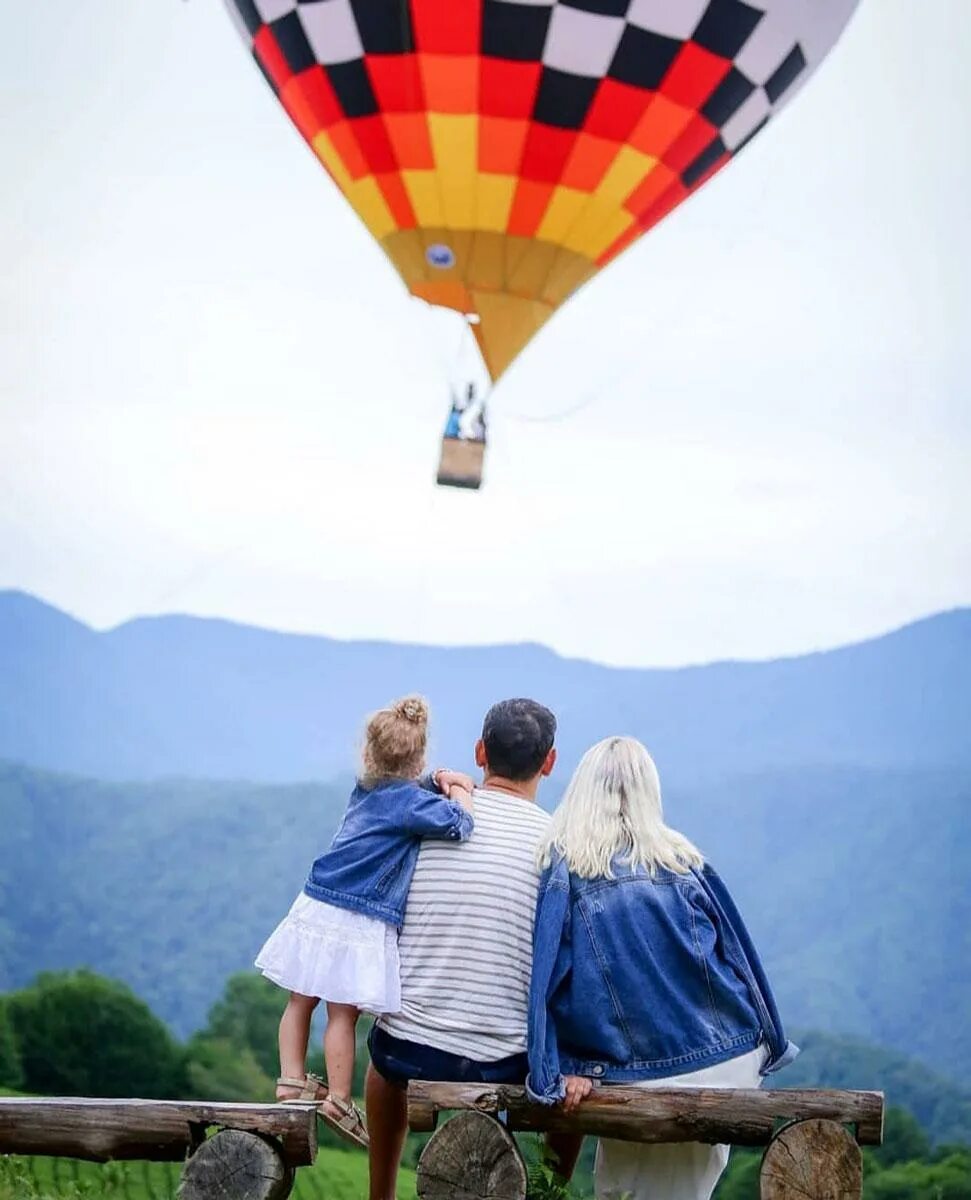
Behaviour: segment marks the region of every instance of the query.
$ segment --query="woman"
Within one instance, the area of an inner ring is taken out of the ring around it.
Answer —
[[[590,748],[577,768],[539,853],[543,874],[537,910],[529,1020],[529,1093],[535,1101],[575,1108],[595,1082],[639,1086],[758,1087],[761,1077],[789,1063],[799,1050],[786,1040],[769,985],[751,940],[724,884],[686,837],[663,824],[658,772],[647,750],[634,738],[612,737]],[[599,1200],[708,1200],[728,1160],[729,1147],[699,1144],[640,1145],[602,1139],[597,1151],[596,1192]],[[561,1164],[569,1168],[570,1153],[560,1149]]]

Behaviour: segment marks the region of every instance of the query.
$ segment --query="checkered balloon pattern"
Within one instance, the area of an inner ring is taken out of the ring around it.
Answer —
[[[546,320],[574,291],[723,167],[800,88],[841,34],[857,0],[225,0],[263,73],[295,125],[417,297],[479,317],[474,327],[492,378],[498,377]]]

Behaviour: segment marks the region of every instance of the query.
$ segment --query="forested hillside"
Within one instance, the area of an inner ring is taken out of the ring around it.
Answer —
[[[669,783],[798,766],[850,765],[874,768],[971,767],[971,741],[966,737],[967,682],[971,668],[971,609],[942,614],[871,641],[823,653],[764,663],[727,663],[673,670],[614,669],[564,658],[535,645],[451,648],[331,640],[271,632],[221,621],[178,616],[140,619],[100,634],[22,592],[0,592],[0,757],[110,779],[148,779],[170,775],[286,781],[332,777],[353,767],[353,751],[365,712],[396,695],[419,689],[432,699],[437,753],[456,764],[468,758],[486,706],[502,696],[530,694],[554,707],[559,718],[562,759],[571,766],[593,740],[627,732],[647,742]]]
[[[789,1024],[854,1034],[912,1055],[959,1080],[971,1069],[971,984],[966,967],[971,958],[971,832],[967,818],[971,778],[958,772],[880,772],[831,769],[729,777],[704,788],[667,790],[667,816],[695,838],[729,881],[760,945]],[[0,774],[0,991],[21,985],[41,969],[85,964],[131,984],[181,1035],[197,1028],[229,973],[248,967],[262,940],[285,911],[316,849],[326,844],[346,800],[347,783],[280,786],[182,781],[132,785],[108,784],[7,765]]]

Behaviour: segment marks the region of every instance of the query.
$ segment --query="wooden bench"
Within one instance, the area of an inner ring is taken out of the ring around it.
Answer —
[[[882,1140],[884,1104],[881,1092],[786,1089],[715,1089],[602,1087],[595,1090],[574,1113],[530,1103],[522,1086],[413,1082],[408,1089],[409,1126],[415,1131],[435,1131],[440,1112],[459,1112],[438,1129],[425,1147],[418,1167],[418,1196],[424,1200],[443,1200],[472,1194],[485,1200],[525,1200],[526,1170],[511,1131],[572,1132],[643,1143],[703,1142],[766,1147],[760,1177],[762,1200],[858,1200],[862,1193],[861,1145],[878,1145]]]
[[[292,1188],[295,1168],[313,1163],[317,1147],[317,1124],[314,1106],[79,1098],[0,1098],[0,1154],[44,1155],[102,1162],[113,1160],[185,1161],[179,1193],[181,1200],[212,1200],[229,1196],[236,1200],[285,1200]]]

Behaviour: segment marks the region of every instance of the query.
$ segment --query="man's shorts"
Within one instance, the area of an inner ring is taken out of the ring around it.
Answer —
[[[393,1037],[376,1024],[371,1028],[368,1038],[368,1046],[373,1066],[384,1079],[396,1087],[404,1088],[413,1079],[421,1080],[480,1083],[524,1083],[528,1070],[527,1054],[523,1053],[492,1061],[480,1062],[421,1044]]]

